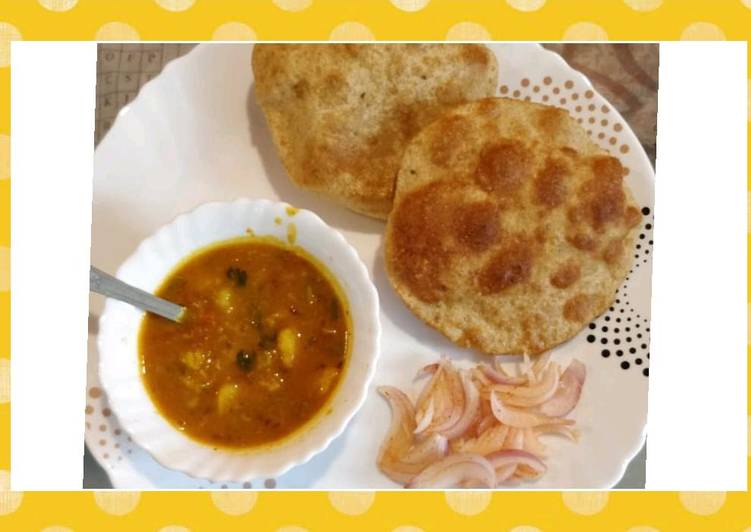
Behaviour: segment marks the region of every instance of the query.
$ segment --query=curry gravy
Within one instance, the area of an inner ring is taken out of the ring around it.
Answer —
[[[272,239],[248,237],[221,243],[202,249],[186,259],[172,271],[157,291],[157,295],[186,307],[186,317],[179,324],[151,314],[145,315],[140,329],[139,346],[142,377],[150,396],[164,417],[193,439],[215,446],[241,448],[271,443],[288,435],[313,418],[325,405],[335,389],[345,368],[351,340],[351,330],[348,306],[336,282],[324,268],[302,251]]]

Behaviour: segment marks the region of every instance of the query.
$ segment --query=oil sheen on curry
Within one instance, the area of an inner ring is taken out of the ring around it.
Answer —
[[[157,295],[185,306],[187,311],[182,323],[177,324],[153,315],[144,317],[140,332],[140,351],[143,379],[151,397],[165,418],[190,437],[216,447],[245,448],[271,443],[285,437],[308,422],[324,409],[339,381],[347,362],[351,332],[348,308],[337,283],[324,268],[299,250],[270,239],[242,238],[204,248],[181,263],[168,277],[157,291]]]

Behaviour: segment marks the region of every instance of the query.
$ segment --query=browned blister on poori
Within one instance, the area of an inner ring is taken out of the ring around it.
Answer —
[[[641,215],[623,179],[626,171],[619,161],[595,145],[565,110],[517,100],[490,98],[458,107],[422,130],[407,147],[398,178],[393,210],[386,231],[385,255],[388,274],[397,292],[415,314],[458,344],[488,353],[539,353],[569,339],[610,305],[631,264],[634,234]]]
[[[270,44],[256,46],[253,55],[256,98],[264,112],[281,159],[291,178],[301,187],[326,194],[351,209],[378,218],[386,218],[391,209],[396,177],[405,145],[418,131],[453,106],[493,95],[497,84],[497,64],[495,56],[486,46],[475,44]],[[452,129],[443,141],[448,149],[461,135],[461,129]]]

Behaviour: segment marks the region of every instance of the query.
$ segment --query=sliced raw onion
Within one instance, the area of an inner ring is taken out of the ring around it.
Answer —
[[[475,367],[470,370],[471,376],[480,390],[494,383],[490,380],[479,367]]]
[[[523,431],[515,427],[509,427],[509,431],[503,446],[506,449],[523,449],[524,437]]]
[[[543,403],[552,397],[556,392],[559,382],[559,376],[557,367],[550,365],[541,375],[541,377],[537,384],[529,386],[512,386],[500,384],[492,386],[492,390],[504,393],[509,395],[509,399],[506,403],[516,406],[534,406]]]
[[[476,427],[476,435],[479,436],[490,428],[497,423],[497,421],[491,412],[483,417],[478,423]]]
[[[533,427],[541,425],[568,424],[573,424],[572,420],[563,419],[555,417],[551,417],[534,412],[515,408],[504,405],[497,393],[491,392],[490,397],[492,410],[495,417],[502,423],[514,427],[520,428]]]
[[[443,358],[438,364],[432,376],[420,394],[417,401],[416,407],[417,421],[418,435],[427,434],[426,430],[431,426],[435,419],[439,418],[444,419],[448,415],[445,411],[448,409],[453,410],[454,406],[453,402],[450,397],[446,380],[446,372],[448,364]]]
[[[426,366],[418,373],[416,378],[420,377],[424,374],[429,374],[425,372],[426,368],[433,367],[432,372],[432,376],[420,393],[416,402],[416,406],[418,411],[422,410],[422,405],[426,403],[427,398],[432,394],[434,389],[442,378],[445,361],[442,359],[440,362]]]
[[[548,351],[539,356],[535,361],[533,365],[532,370],[536,375],[540,375],[547,367],[551,357],[551,351]]]
[[[524,428],[523,431],[524,436],[523,449],[538,457],[543,457],[547,456],[547,447],[539,441],[536,430],[532,428]]]
[[[400,483],[408,482],[413,476],[419,472],[419,468],[413,467],[404,467],[399,458],[412,446],[412,435],[415,426],[414,415],[414,408],[406,395],[396,388],[389,386],[382,386],[377,389],[388,401],[392,410],[391,424],[386,437],[380,447],[377,461],[377,465],[387,476]]]
[[[402,456],[401,461],[406,464],[413,464],[418,465],[422,468],[442,458],[446,455],[448,448],[448,440],[443,435],[437,434],[432,434],[424,440],[416,444]]]
[[[430,398],[426,409],[423,413],[418,411],[416,418],[417,425],[413,432],[416,434],[418,434],[422,432],[429,426],[432,421],[434,413],[434,403],[432,398]]]
[[[386,439],[391,441],[395,435],[406,440],[411,439],[411,433],[414,429],[415,423],[415,413],[414,408],[409,398],[400,390],[391,386],[382,386],[377,389],[388,401],[392,409],[392,416],[391,425],[388,433]]]
[[[570,440],[574,442],[578,442],[579,438],[579,434],[577,430],[568,426],[562,425],[545,425],[534,428],[540,434],[555,434],[563,436]]]
[[[415,379],[419,379],[423,377],[428,375],[432,375],[436,373],[441,363],[432,363],[427,365],[420,369],[416,375]]]
[[[480,369],[483,375],[493,383],[505,385],[521,385],[527,382],[527,377],[513,377],[508,375],[503,372],[493,368],[486,364],[481,364]]]
[[[391,479],[413,488],[492,487],[530,478],[537,478],[546,471],[541,458],[546,454],[546,447],[540,440],[540,435],[557,434],[576,441],[578,434],[571,426],[575,421],[563,417],[578,403],[586,372],[583,364],[574,360],[562,373],[560,366],[545,354],[532,361],[525,355],[518,376],[509,375],[495,359],[495,367],[481,363],[468,370],[456,369],[446,357],[421,369],[417,377],[430,376],[423,386],[415,406],[402,391],[389,387],[378,388],[392,407],[392,420],[387,436],[379,449],[378,466]]]
[[[496,473],[496,486],[497,486],[511,479],[515,472],[518,467],[514,464],[507,464],[509,465],[502,466],[495,469]]]
[[[475,438],[471,438],[458,443],[455,450],[459,452],[472,453],[483,455],[483,456],[495,451],[502,449],[506,440],[509,430],[508,426],[499,424],[485,430],[482,434]]]
[[[495,356],[493,360],[493,366],[496,371],[502,375],[506,377],[514,377],[509,374],[503,366],[504,361],[508,361],[510,357],[506,356]]]
[[[575,408],[579,400],[582,388],[586,378],[586,367],[580,362],[574,359],[561,376],[559,385],[554,395],[539,407],[540,412],[546,416],[559,417],[565,416]]]
[[[507,437],[502,450],[522,450],[524,442],[523,434],[522,430],[514,427],[510,427]],[[509,471],[507,473],[509,479],[516,478],[517,464],[508,464]]]
[[[488,461],[497,471],[499,468],[512,465],[517,466],[525,466],[536,472],[537,476],[545,472],[547,468],[543,461],[534,455],[526,451],[513,449],[515,450],[503,450],[492,453],[486,456]]]
[[[502,356],[495,356],[493,359],[493,365],[498,372],[506,376],[510,376],[508,374],[503,367],[503,363],[504,357]]]
[[[534,385],[537,381],[537,377],[534,372],[532,363],[528,354],[525,353],[523,356],[523,361],[521,367],[522,374],[526,376],[530,383]]]
[[[448,456],[429,466],[407,484],[406,488],[429,488],[442,489],[455,487],[460,485],[466,487],[480,487],[491,488],[496,486],[495,470],[492,464],[481,455],[460,453]]]
[[[584,383],[586,376],[586,367],[583,363],[579,361],[574,359],[570,363],[566,370],[571,372],[571,374],[575,376],[578,381]]]
[[[528,478],[536,478],[543,474],[538,472],[526,464],[522,464],[517,466],[515,473],[515,477],[516,476],[521,479]]]
[[[466,372],[461,372],[460,379],[464,394],[464,408],[460,418],[454,425],[442,432],[446,438],[451,439],[458,437],[464,434],[475,421],[480,413],[480,397],[478,389]]]
[[[431,424],[426,430],[431,433],[436,432],[441,433],[446,431],[455,425],[459,420],[464,410],[464,392],[463,387],[459,373],[453,366],[447,364],[443,366],[444,374],[443,382],[438,384],[434,391],[434,397],[436,401],[435,410]]]

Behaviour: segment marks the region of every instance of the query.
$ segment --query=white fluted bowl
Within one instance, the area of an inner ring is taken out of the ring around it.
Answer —
[[[117,278],[152,293],[180,261],[198,249],[213,243],[244,235],[249,229],[256,235],[270,235],[286,241],[289,226],[294,223],[296,235],[295,243],[323,263],[338,281],[347,299],[352,320],[353,338],[349,362],[337,388],[329,402],[331,413],[319,416],[276,445],[240,451],[217,449],[189,438],[164,419],[151,400],[139,374],[138,333],[144,313],[128,304],[108,299],[99,323],[99,375],[113,410],[132,439],[165,466],[198,477],[218,481],[246,481],[261,477],[278,476],[322,451],[341,433],[364,402],[380,348],[380,329],[378,296],[367,270],[354,249],[341,234],[328,226],[316,214],[305,210],[293,211],[287,203],[243,199],[228,203],[208,203],[180,216],[143,241],[117,272]]]

